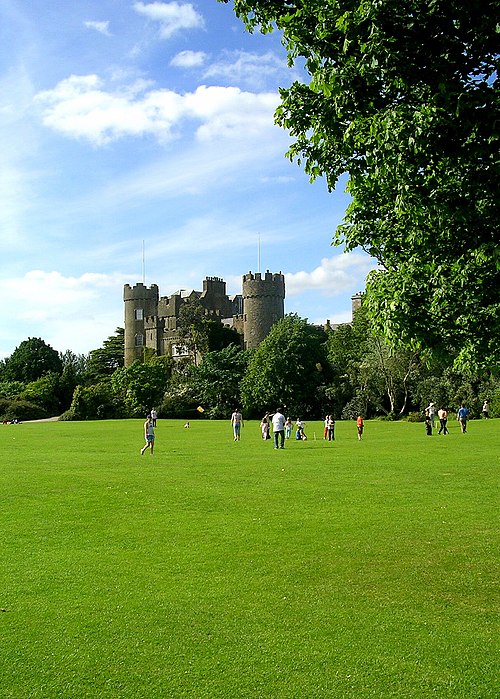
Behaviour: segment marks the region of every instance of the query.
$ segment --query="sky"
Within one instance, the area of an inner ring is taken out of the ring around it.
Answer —
[[[230,4],[209,0],[162,2],[137,2],[126,0],[0,0],[0,359],[9,356],[24,339],[38,336],[58,351],[85,354],[97,347],[123,323],[123,284],[157,283],[162,297],[181,289],[201,289],[205,276],[224,278],[229,294],[241,293],[241,276],[249,271],[283,272],[286,286],[285,313],[296,313],[312,323],[345,322],[351,320],[351,296],[364,288],[366,276],[376,263],[360,250],[348,254],[330,245],[334,231],[341,222],[348,202],[344,181],[330,194],[323,179],[311,184],[300,166],[284,157],[292,138],[274,123],[273,113],[279,103],[278,89],[304,78],[299,67],[289,68],[279,34],[248,34]]]

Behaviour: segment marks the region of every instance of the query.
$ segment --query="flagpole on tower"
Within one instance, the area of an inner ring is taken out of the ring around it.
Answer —
[[[144,285],[145,283],[145,242],[143,239],[142,244],[142,279]]]
[[[259,275],[261,271],[261,256],[260,237],[260,233],[258,233],[258,271]]]

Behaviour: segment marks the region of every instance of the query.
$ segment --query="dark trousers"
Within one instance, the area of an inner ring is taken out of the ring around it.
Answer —
[[[444,435],[449,434],[449,432],[447,428],[447,419],[440,419],[440,428],[438,434],[440,434],[443,432]]]
[[[285,433],[284,430],[279,430],[281,431],[276,431],[273,433],[274,437],[274,447],[277,448],[280,446],[280,448],[284,448],[285,437]],[[280,441],[280,445],[278,445],[279,440]]]

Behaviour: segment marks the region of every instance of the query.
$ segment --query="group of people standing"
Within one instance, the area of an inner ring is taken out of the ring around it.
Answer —
[[[428,407],[425,410],[425,424],[426,434],[431,437],[433,428],[436,426],[436,410],[434,402],[430,402]],[[447,425],[449,414],[447,408],[441,408],[437,411],[437,415],[440,425],[438,435],[444,434],[445,435],[450,434]],[[466,433],[469,416],[469,411],[462,403],[457,413],[457,421],[459,422],[462,433]],[[488,417],[489,406],[486,400],[483,409],[483,416]],[[486,415],[484,409],[485,405],[487,406]]]
[[[290,439],[293,427],[293,423],[290,417],[285,417],[281,411],[283,409],[279,408],[273,413],[266,413],[263,417],[260,423],[261,435],[263,440],[271,439],[271,431],[275,441],[275,448],[284,448],[284,440]],[[299,418],[296,419],[296,439],[306,441],[307,437],[304,430],[304,422]],[[277,434],[278,436],[278,447],[276,444]],[[283,440],[281,434],[283,432]]]
[[[273,437],[275,449],[284,449],[285,440],[291,439],[293,424],[290,417],[285,418],[280,407],[273,413],[266,413],[263,417],[260,423],[261,435],[263,440],[271,439],[271,432]],[[240,441],[241,427],[243,424],[243,419],[239,408],[236,408],[231,417],[231,423],[233,427],[233,431],[234,441]],[[324,439],[330,441],[335,441],[335,420],[333,415],[326,415],[324,422]],[[296,440],[301,441],[307,441],[307,436],[305,432],[305,424],[299,417],[294,424],[296,428],[295,435]],[[357,430],[358,440],[361,440],[364,428],[364,422],[361,414],[357,419]]]

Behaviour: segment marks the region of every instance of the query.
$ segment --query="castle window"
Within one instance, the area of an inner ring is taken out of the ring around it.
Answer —
[[[139,309],[135,309],[135,320],[138,321],[142,321],[143,319],[143,309],[141,308],[137,308]]]
[[[142,334],[136,334],[135,337],[135,346],[138,347],[142,347],[144,343],[144,339]]]

